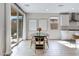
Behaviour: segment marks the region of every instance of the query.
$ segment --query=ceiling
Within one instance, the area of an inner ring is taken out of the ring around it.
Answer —
[[[79,3],[16,3],[27,13],[55,13],[68,12],[79,12]]]

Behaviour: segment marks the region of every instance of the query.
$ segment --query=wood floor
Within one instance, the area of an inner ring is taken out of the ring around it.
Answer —
[[[11,56],[79,56],[79,48],[73,48],[75,47],[72,48],[65,45],[64,44],[69,44],[70,47],[72,45],[70,44],[66,41],[56,40],[49,40],[49,47],[48,49],[47,44],[45,49],[43,54],[43,50],[37,50],[35,54],[35,50],[34,43],[30,49],[30,40],[26,40],[24,41],[23,41],[17,46],[12,49],[13,53],[12,52]],[[64,42],[63,45],[61,42]],[[74,46],[75,46],[75,45],[74,44]]]

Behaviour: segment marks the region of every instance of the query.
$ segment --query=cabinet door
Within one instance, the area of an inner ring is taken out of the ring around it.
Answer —
[[[60,15],[61,26],[69,26],[69,22],[70,16],[68,15]]]

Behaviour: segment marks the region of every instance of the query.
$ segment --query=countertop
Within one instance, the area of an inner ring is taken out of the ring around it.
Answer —
[[[75,31],[79,31],[79,26],[62,26],[61,29],[64,30]]]

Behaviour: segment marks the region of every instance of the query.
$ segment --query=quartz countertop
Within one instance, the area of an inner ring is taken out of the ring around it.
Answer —
[[[76,31],[79,31],[79,26],[62,26],[61,29],[64,30]]]

